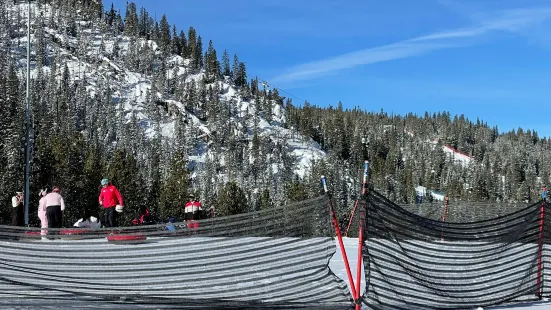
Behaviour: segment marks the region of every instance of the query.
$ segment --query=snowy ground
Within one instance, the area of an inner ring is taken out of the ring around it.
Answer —
[[[537,301],[535,302],[531,302],[519,304],[490,307],[484,309],[499,310],[551,310],[551,301]],[[357,258],[358,238],[343,238],[344,245],[354,280],[356,283]],[[349,283],[344,263],[343,256],[342,256],[338,241],[336,241],[337,245],[337,251],[329,263],[330,268],[335,274]],[[365,286],[365,279],[363,269],[363,263],[362,268],[361,293],[363,294]],[[361,309],[368,309],[365,305]]]

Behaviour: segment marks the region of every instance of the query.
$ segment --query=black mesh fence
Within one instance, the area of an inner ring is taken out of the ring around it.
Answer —
[[[417,204],[413,204],[399,205],[404,209],[415,214],[429,219],[438,220],[442,220],[444,215],[446,215],[445,220],[447,222],[454,222],[458,223],[473,222],[494,218],[512,213],[527,206],[527,204],[513,203],[501,203],[479,202],[457,201],[450,201],[447,205],[447,207],[444,206],[444,202],[437,202]]]
[[[393,203],[377,192],[373,191],[368,195],[364,257],[366,284],[364,302],[372,309],[470,309],[525,299],[534,299],[551,294],[551,257],[549,231],[551,210],[541,202],[516,208],[507,214],[501,213],[498,209],[488,213],[485,219],[473,221],[468,206],[462,208],[449,204],[447,219],[454,222],[442,221],[443,205],[434,204],[433,208],[407,210]],[[472,215],[474,209],[484,205],[474,206],[470,210]],[[542,222],[542,207],[546,216]]]
[[[327,197],[322,196],[298,203],[245,214],[201,220],[188,228],[188,223],[175,223],[175,231],[166,230],[166,224],[107,229],[72,228],[48,229],[47,235],[41,235],[41,228],[28,228],[0,226],[0,307],[63,308],[195,308],[222,309],[295,309],[299,308],[344,309],[352,307],[352,299],[345,282],[333,274],[328,264],[336,250]]]

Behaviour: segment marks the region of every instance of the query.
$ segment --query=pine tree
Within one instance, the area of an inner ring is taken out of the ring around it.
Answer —
[[[225,49],[222,58],[222,75],[225,76],[230,77],[231,75],[231,70],[229,56],[226,50]]]
[[[242,87],[247,85],[247,76],[245,63],[241,62],[239,64],[237,77],[236,80],[236,85],[240,86]]]
[[[152,31],[150,37],[151,40],[156,41],[160,41],[161,39],[161,35],[159,27],[159,23],[157,22],[155,22],[153,26]]]
[[[270,192],[268,189],[264,189],[261,194],[260,197],[260,201],[259,206],[260,204],[260,209],[263,210],[271,208],[274,206],[273,202],[270,196]]]
[[[120,12],[117,12],[117,13],[113,22],[113,23],[112,27],[115,35],[117,35],[121,34],[124,30],[124,23],[120,14]]]
[[[214,48],[212,40],[210,42],[209,40],[209,45],[206,54],[206,70],[207,80],[208,82],[212,82],[216,80],[220,75],[220,64],[218,60],[216,51]]]
[[[132,219],[139,210],[144,207],[147,207],[146,192],[146,188],[145,183],[139,169],[137,159],[129,152],[120,149],[116,150],[113,158],[108,168],[108,178],[119,190],[123,197],[124,205],[124,213],[119,219],[119,225],[124,226],[129,226]]]
[[[43,15],[39,15],[38,21],[37,22],[39,26],[35,33],[36,41],[36,62],[37,68],[41,68],[46,65],[48,65],[47,60],[46,53],[47,47],[47,43],[45,39],[44,28],[45,26],[43,18]]]
[[[161,153],[162,145],[161,128],[157,125],[155,128],[157,133],[153,141],[149,145],[148,152],[149,164],[148,168],[149,172],[148,175],[147,180],[149,180],[148,184],[148,188],[146,201],[147,201],[146,205],[150,208],[150,211],[154,214],[158,214],[158,204],[160,195],[161,187]]]
[[[210,205],[214,206],[216,202],[218,190],[218,183],[216,182],[218,166],[219,161],[217,161],[214,154],[207,154],[205,164],[201,178],[201,183],[202,187],[201,190],[203,194],[204,199],[203,204],[203,208],[208,208],[209,204]]]
[[[83,187],[80,199],[83,204],[83,212],[82,216],[88,215],[100,218],[100,215],[96,201],[100,192],[99,181],[103,178],[102,171],[104,171],[104,165],[101,156],[101,149],[95,145],[91,145],[87,150],[83,174]]]
[[[194,61],[195,59],[194,65],[195,63],[195,68],[199,70],[199,69],[203,68],[204,64],[203,59],[203,49],[202,40],[201,36],[198,36],[195,50],[195,54]]]
[[[184,31],[181,31],[179,37],[180,45],[179,43],[180,49],[177,54],[178,54],[184,58],[188,58],[189,56],[188,48],[188,44],[185,33]]]
[[[171,49],[171,53],[174,54],[178,55],[180,54],[182,49],[181,44],[181,42],[177,32],[176,26],[174,25],[173,24],[172,32]]]
[[[140,31],[139,20],[138,21],[137,9],[135,3],[131,2],[127,5],[125,17],[125,25],[124,32],[127,36],[132,37],[136,37],[139,35]]]
[[[296,202],[308,199],[308,193],[306,185],[298,180],[298,178],[295,178],[288,186],[285,191],[286,191],[286,196],[287,200],[289,203]]]
[[[175,216],[178,220],[184,220],[185,211],[184,207],[187,200],[189,185],[189,173],[187,169],[187,162],[185,154],[181,152],[176,152],[173,157],[167,178],[161,188],[159,200],[159,215],[164,218],[171,216]]]
[[[238,73],[239,75],[239,59],[237,54],[234,54],[233,63],[231,69],[231,78],[234,83],[237,84],[237,82],[236,82],[239,78]]]
[[[81,175],[84,169],[85,163],[84,141],[82,135],[75,132],[68,132],[65,127],[58,135],[53,136],[50,140],[53,160],[52,159],[53,167],[48,178],[52,183],[50,184],[58,186],[62,189],[64,198],[68,207],[65,213],[64,220],[64,225],[72,224],[83,211],[86,201],[82,200],[81,194],[84,189],[84,185]]]
[[[164,13],[161,19],[159,27],[160,37],[160,43],[161,50],[165,51],[169,51],[171,46],[171,28],[169,23],[165,14]]]
[[[191,62],[190,66],[193,68],[197,68],[197,37],[195,29],[191,26],[188,30],[187,52],[186,56],[190,58]],[[202,54],[202,50],[199,54],[200,55]]]
[[[113,44],[112,53],[112,57],[117,58],[120,56],[120,49],[119,40],[117,39],[115,39]]]
[[[244,213],[248,210],[248,201],[245,193],[241,187],[234,181],[231,181],[226,183],[219,193],[216,208],[217,212],[221,215],[232,215]]]
[[[22,190],[23,182],[21,175],[21,171],[23,171],[23,135],[23,123],[22,98],[19,86],[19,80],[16,73],[14,65],[10,62],[4,72],[0,72],[0,111],[2,119],[0,126],[0,133],[4,137],[0,143],[0,166],[3,177],[0,181],[0,196],[5,201],[9,201],[14,192]],[[3,209],[5,214],[4,223],[8,222],[11,209]]]
[[[113,26],[114,23],[116,18],[117,12],[115,9],[114,4],[113,2],[109,11],[106,15],[106,21],[108,25]],[[50,24],[52,24],[51,22]]]
[[[252,172],[254,179],[254,184],[256,187],[259,174],[263,171],[260,169],[261,163],[261,159],[262,155],[260,152],[261,146],[261,142],[256,132],[255,132],[252,139],[251,154],[253,161]]]
[[[145,8],[141,7],[140,12],[138,20],[139,36],[144,37],[145,37],[150,34],[150,33],[152,29],[152,20],[149,15]]]

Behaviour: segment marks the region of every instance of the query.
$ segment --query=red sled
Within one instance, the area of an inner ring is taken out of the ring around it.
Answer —
[[[109,242],[123,244],[143,243],[146,239],[147,239],[145,235],[142,234],[124,235],[111,234],[107,236],[108,243]]]
[[[26,231],[24,234],[24,235],[29,236],[39,236],[41,233],[41,231]]]
[[[94,232],[93,230],[87,229],[81,229],[75,228],[77,229],[65,229],[60,231],[60,234],[65,236],[62,238],[67,239],[82,239],[80,236],[90,233]]]
[[[86,234],[91,232],[91,230],[85,229],[65,229],[60,231],[60,234],[65,235],[79,235]]]

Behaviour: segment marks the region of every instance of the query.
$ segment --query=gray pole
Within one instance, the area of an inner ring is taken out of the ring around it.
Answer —
[[[26,96],[26,132],[25,130],[26,137],[25,144],[26,152],[25,159],[26,163],[25,172],[25,179],[24,202],[25,214],[24,216],[25,226],[29,226],[29,205],[30,183],[30,143],[29,139],[30,125],[30,48],[31,44],[30,31],[31,7],[30,9],[31,0],[28,0],[27,29],[27,73]]]

